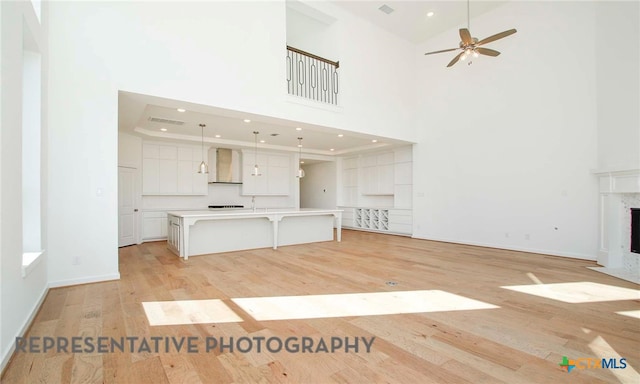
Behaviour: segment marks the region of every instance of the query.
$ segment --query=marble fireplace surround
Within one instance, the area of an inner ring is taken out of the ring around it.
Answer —
[[[640,285],[640,254],[630,252],[631,232],[631,208],[640,208],[640,168],[634,169],[599,171],[593,172],[599,179],[600,196],[599,201],[599,248],[596,262],[603,267],[593,267],[593,269]]]

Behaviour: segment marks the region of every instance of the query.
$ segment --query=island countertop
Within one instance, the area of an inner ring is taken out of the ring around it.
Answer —
[[[250,208],[241,208],[237,209],[196,210],[168,211],[167,214],[170,215],[183,218],[196,218],[219,217],[231,217],[235,216],[248,217],[262,217],[266,215],[296,215],[319,214],[335,214],[344,211],[341,209],[305,208],[257,208],[254,210]]]
[[[336,241],[341,242],[341,225],[342,209],[300,208],[241,208],[239,209],[201,210],[179,210],[167,212],[168,222],[168,241],[169,249],[186,260],[192,255],[216,253],[265,247],[270,246],[275,250],[280,245],[289,245],[333,240],[335,226]],[[330,221],[326,216],[331,216]]]

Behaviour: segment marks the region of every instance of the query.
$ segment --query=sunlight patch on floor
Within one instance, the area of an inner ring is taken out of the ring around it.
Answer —
[[[636,300],[640,299],[640,291],[632,289],[590,282],[574,282],[570,283],[539,284],[531,285],[509,286],[503,286],[502,288],[564,302],[569,303],[581,303],[611,301],[624,300]]]
[[[271,297],[240,298],[232,299],[239,306],[257,320],[278,320],[343,317],[413,313],[489,309],[500,308],[494,305],[438,290],[421,290],[419,291],[404,291],[340,294]]]
[[[627,356],[621,356],[617,352],[605,339],[600,336],[598,336],[589,343],[589,347],[599,359],[609,359],[614,358],[619,359],[623,357],[627,359],[625,369],[609,369],[608,371],[614,375],[618,379],[620,383],[640,383],[640,376],[636,370],[631,366]]]
[[[219,299],[212,299],[210,300],[191,300],[169,301],[147,302],[142,303],[148,319],[151,326],[168,325],[214,323],[242,322],[242,320],[238,315]]]
[[[530,272],[526,273],[526,274],[534,283],[539,284],[543,284],[543,282],[534,274]]]
[[[632,310],[630,311],[624,311],[614,312],[617,314],[634,318],[640,319],[640,310]]]

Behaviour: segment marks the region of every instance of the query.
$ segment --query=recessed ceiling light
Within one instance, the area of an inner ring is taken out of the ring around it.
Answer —
[[[186,111],[186,110],[182,108],[178,108],[177,111],[182,113]]]
[[[374,140],[373,138],[372,143],[376,143],[379,141],[375,139]]]
[[[168,130],[166,128],[162,128],[160,129],[162,132],[166,132]]]
[[[435,13],[432,11],[431,11],[427,13],[427,17],[430,17],[434,16]]]
[[[250,123],[252,121],[249,119],[244,119],[243,121],[246,123]]]
[[[334,148],[331,148],[330,151],[334,151]]]
[[[338,134],[338,137],[342,137],[345,135],[342,134]]]
[[[218,134],[215,135],[216,138],[220,138],[222,136]]]
[[[305,162],[304,161],[300,161],[300,164],[304,164]]]
[[[264,143],[267,141],[264,140],[260,140],[260,143]]]
[[[295,131],[300,131],[303,129],[299,127],[294,128],[297,130]]]
[[[298,148],[302,148],[302,144],[298,144],[297,146]]]

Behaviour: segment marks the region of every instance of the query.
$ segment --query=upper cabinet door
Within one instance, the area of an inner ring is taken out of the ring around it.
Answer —
[[[292,178],[296,176],[291,172],[291,155],[269,154],[258,154],[257,161],[254,152],[244,152],[242,157],[243,161],[243,171],[242,178],[243,182],[242,195],[278,195],[282,196],[289,195],[291,186]],[[256,162],[258,164],[260,176],[252,176]]]
[[[200,161],[201,148],[193,146],[143,143],[143,162],[142,169],[143,195],[208,195],[207,175],[198,174],[197,172]]]
[[[362,182],[361,193],[364,195],[394,195],[394,152],[386,152],[381,154],[362,156]]]

